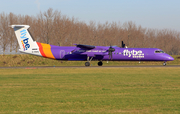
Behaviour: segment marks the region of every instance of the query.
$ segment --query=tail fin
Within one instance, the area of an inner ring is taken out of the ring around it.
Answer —
[[[28,30],[28,28],[31,26],[27,25],[12,25],[10,26],[14,29],[18,42],[20,47],[20,51],[29,51],[33,49],[31,48],[35,48],[38,47],[37,44],[32,38]]]
[[[54,55],[52,53],[51,49],[51,45],[37,42],[35,41],[34,40],[30,34],[30,31],[29,33],[28,28],[31,26],[27,25],[12,25],[10,26],[14,29],[18,42],[20,47],[19,51],[24,53],[31,54],[39,56],[41,56],[49,58],[55,59]]]
[[[41,53],[40,55],[38,44],[37,45],[36,41],[33,40],[32,35],[31,37],[29,30],[28,32],[28,28],[31,26],[27,25],[11,25],[12,29],[13,28],[17,39],[20,47],[19,51],[22,52],[35,55],[41,56]]]

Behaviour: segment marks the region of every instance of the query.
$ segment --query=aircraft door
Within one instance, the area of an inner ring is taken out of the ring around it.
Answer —
[[[63,59],[65,55],[65,51],[64,50],[60,50],[60,59]]]

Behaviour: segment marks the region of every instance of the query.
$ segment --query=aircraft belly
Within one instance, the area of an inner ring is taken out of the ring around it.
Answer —
[[[70,55],[66,55],[65,57],[67,60],[76,61],[83,61],[87,60],[87,56],[85,55],[80,55],[68,54]]]
[[[70,54],[72,55],[66,55],[65,58],[69,60],[76,61],[83,60],[81,61],[86,61],[88,56],[86,55],[76,55]],[[103,56],[101,55],[95,55],[94,57],[92,56],[89,57],[91,58],[92,57],[92,60],[102,60],[103,58]]]

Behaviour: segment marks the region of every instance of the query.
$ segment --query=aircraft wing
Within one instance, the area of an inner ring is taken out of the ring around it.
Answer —
[[[77,47],[90,50],[90,49],[94,49],[95,47],[96,46],[89,45],[77,44],[75,44]]]
[[[103,49],[99,48],[96,50],[92,50],[98,47],[90,45],[78,44],[73,44],[80,48],[81,49],[77,49],[76,51],[76,49],[72,51],[71,52],[78,55],[87,55],[89,57],[93,57],[97,56],[101,57],[105,55],[107,55],[106,50],[107,49]],[[100,52],[98,51],[101,50]],[[102,51],[103,50],[105,51]]]

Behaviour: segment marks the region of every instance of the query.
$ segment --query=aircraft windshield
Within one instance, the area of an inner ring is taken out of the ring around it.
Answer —
[[[160,50],[156,50],[155,53],[165,53],[165,52]]]

